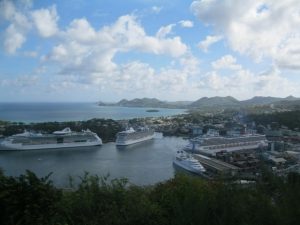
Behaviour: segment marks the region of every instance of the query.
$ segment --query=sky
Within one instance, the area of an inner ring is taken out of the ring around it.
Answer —
[[[289,95],[300,97],[300,0],[294,0],[170,0],[128,0],[124,1],[92,0],[87,1],[83,0],[0,0],[0,102],[90,102],[95,101],[114,102],[124,98],[129,99],[146,97],[169,101],[186,100],[196,100],[205,96],[232,96],[240,100],[248,99],[254,96],[268,96],[285,97]]]

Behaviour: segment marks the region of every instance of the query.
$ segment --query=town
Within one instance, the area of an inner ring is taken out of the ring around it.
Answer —
[[[300,135],[299,128],[295,127],[300,113],[299,111],[276,112],[275,114],[245,115],[237,111],[230,110],[215,113],[191,113],[173,117],[161,118],[147,118],[130,120],[129,123],[133,126],[147,126],[152,128],[156,131],[168,135],[182,136],[189,139],[190,146],[185,149],[194,154],[195,157],[205,166],[210,177],[231,177],[235,176],[244,179],[253,179],[260,174],[261,169],[268,168],[274,173],[280,176],[284,176],[290,172],[295,172],[299,171],[300,148]],[[292,120],[292,128],[286,126],[287,121],[278,120],[277,116]],[[208,150],[194,148],[198,145],[206,145]],[[274,121],[270,120],[271,116],[275,115]],[[269,118],[263,121],[261,117]],[[124,125],[127,121],[122,121]]]
[[[210,179],[217,178],[234,178],[251,181],[257,179],[260,175],[262,170],[267,169],[273,173],[280,176],[284,176],[290,172],[299,172],[300,146],[299,111],[286,111],[250,114],[236,110],[228,109],[213,112],[191,111],[185,114],[165,117],[156,117],[138,118],[127,120],[93,119],[87,121],[35,123],[27,124],[21,123],[1,122],[0,127],[0,135],[7,136],[21,132],[25,129],[46,132],[51,132],[65,127],[69,127],[73,130],[80,130],[88,128],[102,137],[104,142],[109,142],[114,141],[117,133],[129,127],[137,128],[140,127],[147,127],[166,136],[178,136],[186,139],[186,146],[180,146],[185,150],[193,155],[206,169],[205,177]]]

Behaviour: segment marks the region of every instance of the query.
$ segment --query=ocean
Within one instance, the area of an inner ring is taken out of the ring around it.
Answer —
[[[158,108],[159,112],[147,112],[147,110],[152,108],[121,107],[107,106],[98,106],[97,103],[0,103],[0,120],[29,123],[34,122],[51,122],[55,121],[59,122],[70,121],[79,121],[86,120],[94,118],[101,118],[112,119],[116,120],[137,118],[148,117],[154,117],[169,116],[186,113],[184,109],[174,109]]]

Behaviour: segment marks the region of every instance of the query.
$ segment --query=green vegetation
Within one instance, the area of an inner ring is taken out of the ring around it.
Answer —
[[[146,110],[146,112],[159,112],[159,110],[155,109],[150,109]]]
[[[155,98],[136,98],[131,100],[123,99],[116,103],[107,103],[99,102],[98,105],[103,106],[113,106],[132,107],[143,107],[162,108],[185,108],[186,104],[183,102],[169,102],[161,101]]]
[[[277,124],[286,126],[291,129],[300,128],[300,111],[298,110],[294,111],[280,112],[269,114],[253,114],[248,116],[249,121],[255,121],[256,124],[266,125],[271,123],[274,122],[279,123]]]
[[[48,177],[40,178],[28,170],[27,173],[18,177],[7,177],[0,171],[0,205],[1,209],[0,220],[1,225],[28,224],[32,225],[39,224],[73,225],[120,224],[124,225],[141,224],[207,224],[211,225],[218,224],[226,225],[243,224],[285,225],[296,224],[300,221],[300,175],[293,173],[286,178],[281,178],[268,174],[264,175],[257,183],[249,186],[244,186],[234,183],[225,183],[221,181],[205,181],[198,178],[179,175],[173,179],[153,186],[139,187],[131,185],[124,179],[109,181],[105,178],[86,175],[81,178],[81,182],[76,188],[65,190],[54,187]]]
[[[0,120],[0,125],[7,125],[8,123],[9,122]]]
[[[72,129],[70,130],[79,131],[89,129],[94,132],[98,134],[101,138],[103,142],[114,141],[117,132],[121,131],[121,127],[120,124],[113,120],[109,119],[92,119],[85,121],[57,122],[53,122],[33,123],[29,124],[19,123],[12,123],[6,126],[4,131],[0,132],[2,134],[5,136],[9,136],[14,134],[21,133],[25,130],[32,130],[38,132],[49,133],[69,127]]]

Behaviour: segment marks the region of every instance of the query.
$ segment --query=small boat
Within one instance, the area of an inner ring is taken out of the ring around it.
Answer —
[[[195,173],[201,175],[206,171],[205,169],[199,161],[194,158],[189,154],[188,154],[182,150],[181,151],[177,151],[176,155],[173,161],[173,164],[186,170],[190,172]]]

